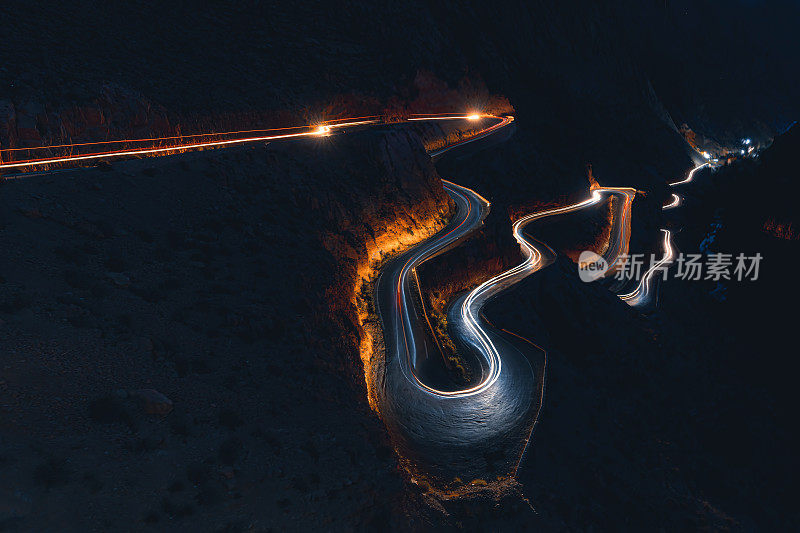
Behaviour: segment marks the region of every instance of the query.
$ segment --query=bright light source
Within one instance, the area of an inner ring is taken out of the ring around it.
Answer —
[[[478,114],[470,114],[467,118],[467,119],[473,121],[478,120],[482,117]]]
[[[704,151],[700,154],[706,159],[710,159],[711,157],[709,153]]]
[[[741,150],[740,151],[741,155],[744,155],[745,154],[745,150],[743,149]]]
[[[331,127],[326,125],[321,125],[316,129],[314,133],[317,135],[324,135],[330,133],[331,129]]]
[[[743,139],[743,144],[748,145],[752,142],[750,138]]]

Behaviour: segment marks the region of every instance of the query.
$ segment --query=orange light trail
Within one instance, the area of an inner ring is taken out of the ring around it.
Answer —
[[[0,153],[24,151],[29,151],[46,150],[58,148],[69,148],[87,146],[99,146],[113,144],[119,144],[145,142],[153,142],[183,139],[190,139],[202,137],[208,137],[271,132],[300,129],[306,128],[304,126],[293,126],[279,128],[247,130],[213,133],[193,134],[165,137],[142,138],[136,139],[125,139],[77,143],[31,147],[21,147],[0,149]]]
[[[213,133],[159,138],[137,139],[54,145],[32,148],[17,148],[2,150],[0,153],[10,153],[22,151],[34,152],[59,148],[64,149],[92,146],[104,146],[119,144],[153,143],[181,139],[195,139],[205,137],[218,137],[257,132],[261,135],[240,138],[212,140],[190,143],[179,143],[174,146],[160,147],[146,147],[99,151],[90,153],[36,158],[14,161],[0,162],[0,169],[16,169],[28,171],[52,165],[67,164],[141,156],[156,156],[167,155],[185,151],[190,151],[285,139],[319,136],[330,134],[334,129],[382,123],[379,116],[366,116],[349,119],[335,119],[316,126],[303,126],[280,128],[265,130],[247,130],[236,132]],[[407,122],[435,120],[470,120],[475,115],[452,114],[432,115],[410,117]],[[499,125],[506,125],[514,117],[499,117],[491,115],[480,115],[479,118],[491,118],[499,120],[499,123],[475,135],[483,135],[495,129]],[[293,129],[306,130],[293,133],[282,133]]]

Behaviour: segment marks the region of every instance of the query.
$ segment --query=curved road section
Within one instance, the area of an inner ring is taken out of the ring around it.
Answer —
[[[610,194],[621,200],[604,257],[609,266],[608,274],[615,272],[620,256],[628,252],[631,206],[636,190],[624,188],[596,188],[588,199],[572,205],[531,214],[518,220],[512,227],[525,261],[490,279],[455,300],[448,311],[448,320],[454,340],[473,357],[474,382],[459,389],[437,378],[436,368],[441,368],[441,356],[429,338],[423,320],[414,305],[414,268],[456,245],[482,225],[491,205],[475,191],[444,181],[444,186],[457,205],[457,214],[445,229],[385,265],[378,280],[376,298],[384,329],[387,352],[382,386],[378,388],[381,414],[403,456],[428,472],[443,478],[489,479],[515,472],[524,455],[543,402],[546,354],[533,343],[490,325],[481,312],[488,301],[554,261],[556,254],[550,247],[525,234],[526,228],[538,219],[567,214],[599,203]],[[6,160],[0,159],[0,170],[25,171],[45,171],[65,164],[69,165],[131,157],[166,155],[179,152],[329,134],[340,128],[382,123],[379,116],[335,121],[312,127],[239,132],[158,139],[142,139],[24,149],[27,159],[15,160],[15,149],[5,151]],[[488,137],[512,123],[515,118],[474,115],[422,115],[410,117],[408,121],[496,119],[495,123],[468,138],[431,153],[434,158],[462,145]],[[647,302],[654,273],[672,258],[670,233],[665,230],[665,258],[646,273],[636,290],[619,296],[633,306]],[[689,182],[702,165],[692,170],[686,179],[671,185]],[[665,210],[680,205],[680,198],[676,194]],[[58,148],[69,148],[67,155],[50,155]],[[169,147],[158,144],[170,140]]]
[[[609,196],[620,197],[622,216],[616,218],[607,255],[613,264],[618,256],[626,250],[630,228],[630,204],[635,194],[634,189],[616,188],[595,189],[587,200],[571,205],[527,215],[514,224],[513,231],[524,257],[522,263],[489,279],[453,302],[448,313],[450,332],[460,349],[467,349],[474,359],[473,370],[478,375],[474,382],[462,389],[437,383],[435,368],[442,358],[426,333],[425,319],[414,306],[413,270],[423,262],[454,246],[482,224],[490,204],[472,190],[445,181],[445,188],[456,203],[458,210],[454,220],[438,234],[389,263],[382,272],[375,290],[384,328],[387,352],[382,387],[378,388],[381,414],[402,455],[427,472],[443,478],[488,479],[515,471],[521,460],[543,401],[546,354],[536,346],[491,325],[483,316],[482,309],[488,301],[554,261],[556,254],[551,248],[526,234],[526,227],[542,218],[570,213],[599,203]]]
[[[535,372],[523,351],[530,351],[532,359],[543,356],[533,344],[519,348],[507,337],[487,324],[480,315],[483,304],[490,298],[536,270],[530,256],[525,263],[483,284],[467,295],[459,319],[453,321],[461,341],[474,346],[479,378],[475,384],[462,390],[450,390],[433,382],[431,367],[441,362],[439,354],[433,351],[412,300],[411,275],[417,265],[455,245],[471,232],[480,227],[489,209],[489,203],[473,191],[445,181],[444,186],[457,205],[457,214],[445,229],[392,262],[383,270],[378,283],[378,305],[384,321],[388,354],[385,371],[381,410],[383,417],[406,456],[415,458],[432,472],[471,479],[508,473],[519,461],[541,402],[543,372]],[[98,162],[138,157],[170,155],[181,152],[328,135],[345,128],[383,123],[378,116],[328,122],[322,125],[278,130],[259,130],[176,137],[167,139],[142,139],[6,150],[0,154],[0,171],[24,172],[11,178]],[[491,119],[491,124],[465,139],[430,154],[435,157],[468,143],[491,136],[513,122],[513,117],[450,114],[411,116],[407,122]]]
[[[450,309],[457,309],[455,318],[451,312],[451,331],[458,341],[474,347],[479,376],[475,384],[461,389],[449,389],[434,383],[431,368],[442,359],[425,332],[425,322],[414,306],[411,273],[416,266],[448,249],[481,226],[489,208],[488,202],[475,192],[445,181],[445,188],[457,204],[458,211],[452,222],[441,232],[389,263],[382,272],[377,284],[377,299],[384,327],[387,352],[383,382],[379,396],[381,414],[403,455],[425,471],[442,478],[485,479],[509,474],[516,467],[540,405],[538,379],[525,351],[532,348],[520,347],[483,320],[479,311],[488,299],[535,271],[534,262],[530,260],[487,281],[457,301]]]
[[[652,265],[648,269],[642,276],[638,285],[631,292],[618,294],[618,297],[630,305],[637,307],[646,307],[657,303],[658,291],[658,279],[655,275],[664,273],[674,259],[675,251],[672,241],[672,231],[662,228],[664,253],[661,259]],[[696,173],[701,169],[707,167],[710,163],[704,163],[694,167],[683,180],[671,183],[672,187],[692,182]],[[684,199],[679,195],[672,192],[670,201],[661,210],[671,210],[682,205]]]
[[[260,130],[238,131],[156,138],[104,141],[25,148],[0,149],[0,172],[16,172],[21,174],[6,174],[5,178],[21,177],[33,171],[43,172],[128,158],[165,156],[183,152],[223,148],[258,143],[324,136],[349,128],[384,124],[380,116],[363,117],[333,120],[319,125]],[[485,137],[512,122],[514,118],[509,116],[503,117],[484,114],[439,114],[435,115],[413,115],[404,122],[467,120],[472,122],[490,118],[495,123],[431,155],[438,155],[459,145]]]
[[[490,325],[481,312],[487,301],[555,261],[556,254],[550,247],[525,234],[529,225],[546,217],[564,215],[599,204],[608,197],[619,199],[617,212],[612,221],[611,236],[603,258],[608,263],[607,278],[621,266],[620,257],[628,253],[631,224],[631,205],[636,193],[634,188],[595,187],[588,199],[571,205],[530,214],[518,220],[512,228],[525,259],[522,263],[486,281],[454,301],[447,314],[451,334],[462,349],[467,348],[475,357],[476,382],[462,388],[447,387],[436,383],[434,368],[440,356],[428,337],[421,317],[414,306],[412,280],[415,267],[455,245],[481,226],[490,206],[478,193],[445,181],[445,187],[458,206],[457,215],[443,231],[393,261],[383,270],[376,289],[386,339],[387,355],[379,398],[381,413],[403,456],[428,472],[442,477],[489,478],[515,471],[522,459],[542,405],[546,354],[533,344],[525,344]],[[664,256],[646,271],[633,291],[618,296],[632,306],[644,306],[652,301],[657,274],[669,265],[674,255],[669,230],[663,230]],[[675,195],[667,208],[679,206],[680,199]],[[699,167],[692,170],[684,183],[690,181]]]

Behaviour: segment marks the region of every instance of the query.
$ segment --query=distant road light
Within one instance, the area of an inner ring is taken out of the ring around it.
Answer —
[[[706,159],[711,159],[711,157],[709,153],[704,151],[700,154]]]
[[[743,139],[743,144],[748,145],[752,142],[750,138]]]

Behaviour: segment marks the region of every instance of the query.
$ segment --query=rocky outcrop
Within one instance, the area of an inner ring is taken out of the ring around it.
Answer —
[[[308,212],[322,223],[321,242],[333,256],[342,258],[344,269],[339,272],[337,280],[325,294],[331,313],[324,321],[333,320],[342,331],[353,331],[358,335],[352,340],[358,344],[370,402],[374,406],[375,369],[382,364],[380,325],[375,322],[376,315],[369,312],[370,301],[369,286],[377,275],[378,266],[384,258],[429,236],[442,227],[455,205],[442,188],[441,182],[418,137],[406,129],[374,131],[334,138],[327,155],[336,161],[336,165],[345,168],[350,179],[347,189],[364,187],[374,192],[367,195],[353,195],[351,201],[344,205],[307,198]],[[335,188],[326,194],[328,199],[337,194],[348,195],[347,190]],[[351,369],[351,375],[358,375],[363,371],[359,364]],[[390,195],[396,198],[396,203],[385,202]],[[309,195],[316,196],[317,191],[309,191]],[[365,161],[364,153],[369,154]]]
[[[111,530],[150,523],[173,523],[182,528],[219,529],[236,523],[315,524],[320,528],[362,529],[388,521],[409,528],[401,497],[404,481],[379,419],[368,406],[364,365],[378,365],[382,356],[362,304],[370,293],[366,285],[383,257],[424,238],[445,223],[453,207],[419,139],[410,132],[387,129],[287,143],[115,163],[111,167],[7,181],[0,203],[0,321],[4,372],[0,383],[5,429],[0,452],[14,463],[0,462],[4,483],[12,483],[23,501],[33,501],[38,512],[14,515],[21,529],[54,529],[65,522],[85,529],[102,522]],[[134,383],[141,390],[114,396],[121,383]]]
[[[78,104],[67,104],[56,100],[52,102],[28,98],[21,101],[6,100],[0,101],[0,148],[31,148],[59,144],[142,138],[180,134],[180,126],[170,122],[165,110],[154,105],[142,95],[118,86],[105,85],[97,96]]]
[[[63,144],[99,142],[113,140],[142,139],[221,132],[301,126],[327,120],[359,116],[382,116],[388,123],[403,119],[413,114],[478,111],[491,114],[513,113],[513,108],[505,97],[490,94],[480,78],[463,77],[454,88],[428,71],[420,70],[408,89],[405,98],[395,96],[383,101],[376,98],[364,98],[350,93],[332,94],[324,101],[301,107],[242,112],[238,111],[226,112],[210,109],[199,112],[182,112],[155,104],[141,93],[118,85],[105,84],[97,89],[97,95],[77,103],[65,103],[59,96],[50,101],[38,98],[32,93],[15,100],[10,98],[0,100],[0,148],[8,149],[33,148]],[[433,150],[432,143],[444,144],[452,136],[469,132],[449,124],[439,124],[432,127],[417,127],[427,147]],[[22,159],[29,156],[31,152],[5,153],[5,159]],[[481,102],[469,109],[465,107],[469,101]],[[481,127],[477,124],[471,130]]]

